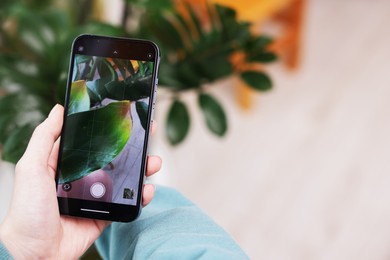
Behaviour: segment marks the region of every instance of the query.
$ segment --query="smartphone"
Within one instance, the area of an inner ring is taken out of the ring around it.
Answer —
[[[61,135],[57,170],[56,175],[57,195],[60,213],[66,215],[77,217],[123,222],[129,222],[137,218],[142,208],[142,191],[146,166],[148,142],[155,102],[156,89],[158,82],[157,75],[160,55],[157,45],[147,40],[120,38],[92,35],[81,35],[73,41],[65,102],[64,122]]]

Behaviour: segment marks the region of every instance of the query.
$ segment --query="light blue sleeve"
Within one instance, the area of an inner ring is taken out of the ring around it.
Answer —
[[[2,243],[0,240],[0,259],[3,260],[9,260],[13,259],[11,255],[10,255],[8,251]]]
[[[107,227],[103,233],[95,243],[101,255],[104,259],[249,259],[246,255],[229,235],[206,215],[201,210],[175,190],[169,188],[158,186],[152,203],[146,207],[136,221],[129,223],[114,223]]]

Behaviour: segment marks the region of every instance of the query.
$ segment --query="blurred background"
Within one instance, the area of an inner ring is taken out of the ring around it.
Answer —
[[[0,220],[4,218],[12,190],[14,162],[19,157],[31,130],[60,98],[42,95],[35,91],[50,80],[56,95],[61,96],[66,80],[67,61],[57,66],[57,71],[46,72],[47,65],[68,59],[72,36],[82,32],[151,38],[160,44],[163,53],[155,119],[159,128],[151,143],[152,153],[160,155],[164,162],[162,172],[151,181],[174,187],[187,196],[230,233],[252,259],[389,259],[390,221],[390,102],[390,47],[390,2],[386,0],[361,0],[331,1],[320,0],[236,1],[162,1],[158,4],[145,1],[119,1],[84,1],[85,5],[64,6],[50,1],[25,11],[35,1],[23,1],[18,5],[5,1],[1,12],[2,22],[0,70],[0,137],[4,162],[0,162]],[[69,22],[47,23],[52,18],[42,15],[50,3],[57,12],[69,14]],[[57,50],[62,45],[65,53],[47,54],[39,46],[40,41]],[[29,19],[43,22],[34,29],[22,24]],[[46,26],[41,38],[34,37],[42,24]],[[21,64],[15,61],[19,56],[26,57]],[[17,99],[20,92],[30,99]],[[17,50],[26,45],[28,53]],[[159,34],[171,35],[170,41]],[[20,104],[16,110],[8,104]],[[46,81],[34,82],[30,79],[41,79]]]

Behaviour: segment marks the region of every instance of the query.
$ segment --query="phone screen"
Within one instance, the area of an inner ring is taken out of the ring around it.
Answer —
[[[57,173],[57,196],[61,198],[130,205],[136,205],[140,195],[142,173],[145,162],[145,155],[152,105],[151,99],[154,92],[155,59],[145,60],[103,56],[82,54],[82,45],[73,56],[66,103],[67,107],[61,143],[61,152],[59,166]]]

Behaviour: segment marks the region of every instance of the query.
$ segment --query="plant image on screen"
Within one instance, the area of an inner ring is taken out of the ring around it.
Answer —
[[[136,115],[139,123],[145,131],[148,112],[148,105],[152,84],[153,63],[149,62],[80,55],[76,55],[74,63],[67,115],[65,127],[61,171],[58,182],[60,184],[74,182],[112,163],[124,149],[132,133],[133,127],[133,120],[132,115]],[[134,101],[135,114],[130,112]]]

